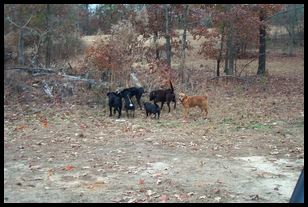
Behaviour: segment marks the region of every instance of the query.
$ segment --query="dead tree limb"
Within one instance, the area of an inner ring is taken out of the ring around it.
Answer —
[[[56,71],[52,69],[42,68],[35,68],[19,67],[11,67],[13,68],[8,68],[4,70],[22,70],[27,72],[30,73],[34,74],[45,73],[45,74],[56,73]]]
[[[70,64],[69,62],[68,64],[69,66],[72,71],[73,71],[73,69],[71,65]]]
[[[43,81],[43,88],[44,92],[49,96],[47,97],[51,97],[50,98],[54,96],[52,94],[53,86],[49,86],[47,82],[44,80]]]
[[[142,87],[142,86],[139,81],[135,74],[136,73],[131,73],[130,75],[132,78],[134,82],[138,87]]]
[[[61,76],[65,78],[66,79],[70,80],[83,81],[93,84],[97,83],[96,82],[96,81],[92,79],[88,79],[77,76],[74,76],[62,74]]]
[[[7,17],[7,19],[10,23],[19,28],[19,29],[24,28],[28,25],[31,20],[33,16],[34,15],[31,15],[27,22],[22,26],[18,25],[14,22],[12,21],[10,17]]]
[[[242,69],[239,74],[239,76],[240,76],[244,69],[251,63],[259,57],[257,57],[253,59],[244,65]]]

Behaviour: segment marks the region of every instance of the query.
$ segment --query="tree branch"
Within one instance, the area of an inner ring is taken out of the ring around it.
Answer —
[[[252,62],[257,59],[258,59],[258,56],[256,57],[244,65],[241,71],[240,70],[239,77],[245,68],[246,67]]]
[[[26,24],[25,23],[23,27],[22,25],[22,28],[26,27],[29,23],[31,20],[33,16],[32,14]]]
[[[8,15],[7,20],[12,24],[20,29],[26,28],[26,27],[30,22],[33,16],[34,15],[31,15],[27,22],[22,26],[17,25],[15,22],[14,23]]]

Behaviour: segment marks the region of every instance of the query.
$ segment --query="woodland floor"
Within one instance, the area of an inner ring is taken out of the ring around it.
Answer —
[[[172,104],[171,114],[167,112],[167,106],[164,106],[160,119],[146,118],[144,111],[137,110],[134,118],[127,118],[124,111],[122,118],[109,117],[107,110],[98,105],[90,106],[67,104],[59,106],[44,104],[4,104],[4,202],[170,202],[288,202],[304,163],[304,74],[302,58],[277,58],[269,63],[271,74],[269,80],[256,82],[245,88],[239,85],[235,87],[211,86],[206,88],[209,98],[209,119],[202,120],[198,109],[191,109],[188,123],[182,123],[183,108],[178,101],[175,111]],[[147,96],[142,100],[148,100]]]

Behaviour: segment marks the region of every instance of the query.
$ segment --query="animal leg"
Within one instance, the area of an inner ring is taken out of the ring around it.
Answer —
[[[164,103],[162,100],[161,106],[161,110],[162,110]]]
[[[189,113],[189,109],[187,108],[185,108],[184,113],[184,117],[186,120]]]
[[[205,119],[207,119],[208,114],[208,110],[206,105],[204,108],[205,115]]]
[[[109,115],[111,118],[112,114],[112,107],[111,106],[109,107],[110,111],[110,115]]]
[[[121,114],[121,109],[119,108],[117,108],[118,114],[118,118],[120,118]]]
[[[139,97],[136,97],[138,105],[139,105],[141,111],[142,109],[142,107],[140,102],[141,96],[137,96]]]
[[[170,113],[170,101],[167,102],[168,109],[168,113]]]

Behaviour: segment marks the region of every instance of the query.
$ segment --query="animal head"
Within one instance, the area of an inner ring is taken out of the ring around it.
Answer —
[[[112,97],[121,97],[121,94],[118,92],[108,92],[107,95],[109,98]]]
[[[183,93],[179,93],[179,99],[182,103],[183,101],[183,100],[187,98],[187,97],[188,96]]]
[[[141,93],[145,93],[145,91],[143,87],[140,87],[139,89]]]
[[[107,95],[108,97],[116,95],[116,93],[114,92],[108,92]]]
[[[155,92],[153,90],[151,93],[150,91],[150,95],[149,98],[150,96],[150,101],[154,100],[155,98]]]

